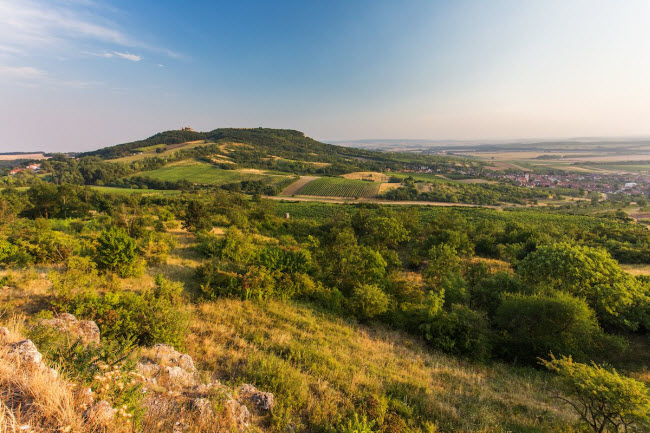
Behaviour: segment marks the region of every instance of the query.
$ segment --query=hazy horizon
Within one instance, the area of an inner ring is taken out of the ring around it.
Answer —
[[[650,57],[643,43],[650,38],[650,2],[640,1],[469,1],[259,2],[171,2],[79,0],[0,0],[0,151],[82,151],[145,138],[157,132],[189,125],[198,130],[240,126],[296,129],[325,142],[368,140],[491,140],[564,139],[572,137],[650,137]]]

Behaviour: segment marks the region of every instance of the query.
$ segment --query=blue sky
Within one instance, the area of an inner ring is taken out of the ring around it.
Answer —
[[[141,138],[186,124],[202,131],[224,126],[295,128],[322,140],[377,138],[440,139],[480,139],[650,135],[650,2],[593,0],[389,1],[188,1],[0,0],[0,150],[85,150]]]

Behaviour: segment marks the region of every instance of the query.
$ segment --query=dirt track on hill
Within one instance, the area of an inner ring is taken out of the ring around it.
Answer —
[[[286,187],[278,196],[291,196],[297,192],[301,188],[308,183],[319,178],[316,176],[301,176],[298,180]]]

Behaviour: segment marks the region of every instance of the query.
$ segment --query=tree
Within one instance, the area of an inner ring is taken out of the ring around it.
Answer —
[[[538,357],[547,356],[550,351],[564,355],[570,355],[586,358],[592,352],[603,335],[596,320],[594,313],[584,301],[565,293],[558,293],[550,295],[534,295],[512,294],[505,295],[502,303],[496,311],[495,324],[502,334],[501,355],[509,359],[521,362],[534,362]]]
[[[428,342],[434,347],[451,354],[464,356],[476,359],[485,359],[489,357],[491,351],[489,326],[484,313],[474,311],[464,305],[454,304],[449,311],[441,310],[427,318],[420,326],[420,330]]]
[[[369,319],[386,312],[388,310],[390,299],[379,286],[368,284],[360,284],[354,288],[350,300],[352,308],[356,316],[362,319]]]
[[[394,248],[401,243],[409,240],[409,233],[399,220],[392,215],[380,216],[373,215],[363,210],[356,213],[352,219],[352,224],[361,242],[370,246],[376,249],[387,248]]]
[[[0,193],[0,222],[4,223],[8,222],[13,223],[17,215],[25,209],[28,205],[28,199],[26,195],[17,191],[15,188],[10,187],[3,189]]]
[[[425,272],[425,279],[429,285],[435,287],[440,285],[444,279],[456,274],[459,274],[461,270],[461,261],[454,248],[446,244],[440,244],[432,247],[429,251],[429,264]]]
[[[557,398],[572,406],[582,420],[594,433],[645,431],[650,427],[650,396],[647,388],[643,383],[633,379],[619,375],[616,370],[603,367],[594,363],[590,365],[574,362],[571,357],[563,357],[558,359],[551,355],[551,360],[541,360],[541,364],[558,374],[560,385],[566,396],[557,395]]]
[[[57,198],[59,209],[59,216],[66,218],[73,216],[82,216],[86,211],[86,205],[79,197],[78,193],[80,188],[70,184],[64,184],[57,187]]]
[[[326,283],[342,290],[346,295],[358,284],[375,284],[382,283],[386,275],[387,262],[380,253],[367,246],[359,246],[353,231],[349,226],[344,228],[332,230],[331,238],[326,246],[319,251],[319,256],[322,268],[321,274]]]
[[[34,217],[40,217],[49,218],[49,217],[57,214],[59,210],[57,197],[58,193],[57,187],[55,185],[37,180],[30,188],[27,192],[30,201],[33,205],[31,212]]]
[[[116,272],[121,277],[127,277],[138,273],[138,265],[139,265],[136,240],[128,236],[124,230],[119,228],[112,228],[109,230],[102,232],[98,239],[95,254],[95,261],[99,268]]]
[[[192,200],[188,202],[185,212],[185,215],[182,222],[182,227],[190,231],[195,232],[206,230],[210,230],[212,227],[211,215],[207,205],[204,201],[196,200]]]
[[[559,243],[541,247],[521,261],[517,270],[525,282],[543,289],[560,290],[585,299],[596,312],[599,319],[604,325],[635,330],[638,326],[639,318],[636,314],[638,304],[644,302],[642,291],[637,281],[621,269],[617,261],[612,258],[605,249],[577,246],[566,243]]]

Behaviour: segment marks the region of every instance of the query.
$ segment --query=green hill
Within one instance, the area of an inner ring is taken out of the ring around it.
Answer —
[[[114,159],[127,157],[136,153],[142,153],[153,158],[163,158],[172,159],[215,156],[227,157],[233,162],[249,167],[276,169],[292,172],[313,172],[317,169],[311,163],[327,163],[335,166],[327,168],[320,167],[321,174],[337,174],[359,170],[369,170],[398,169],[405,164],[432,164],[449,167],[457,165],[460,159],[454,158],[382,152],[365,150],[323,143],[306,136],[303,132],[285,129],[253,128],[220,128],[207,132],[202,132],[179,130],[162,132],[145,139],[103,148],[79,156],[98,156],[105,159]],[[205,140],[205,145],[181,146],[176,145],[198,141]],[[462,162],[478,167],[481,164]],[[170,155],[171,148],[177,151]]]
[[[176,144],[198,140],[205,139],[205,133],[191,131],[175,130],[158,133],[146,139],[107,147],[93,151],[80,154],[81,157],[86,156],[99,156],[103,158],[116,158],[129,155],[135,150],[140,148],[162,144]]]

